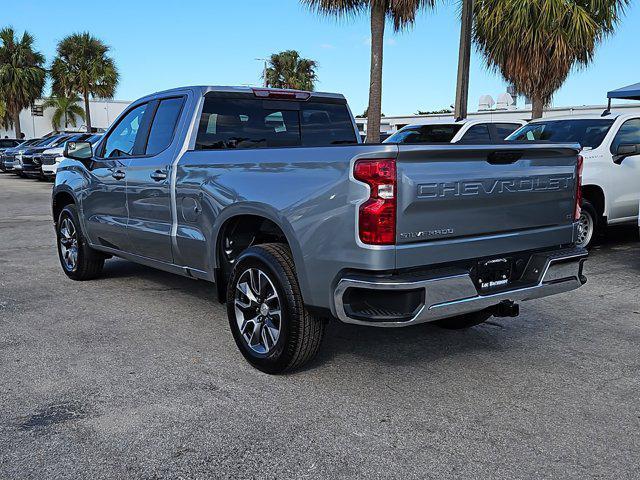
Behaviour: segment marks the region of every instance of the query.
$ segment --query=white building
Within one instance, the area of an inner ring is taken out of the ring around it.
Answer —
[[[390,133],[394,132],[408,124],[420,124],[433,123],[438,121],[449,122],[453,121],[453,113],[447,113],[445,114],[413,115],[399,116],[386,116],[381,119],[381,132],[386,133]],[[468,119],[517,120],[523,120],[527,121],[531,119],[531,108],[511,109],[497,109],[482,110],[468,114]],[[600,114],[607,108],[606,105],[592,105],[590,106],[554,107],[545,110],[543,114],[545,118],[549,117],[569,115],[592,114]],[[640,113],[640,103],[637,102],[633,104],[623,104],[612,107],[611,111],[617,113]],[[356,118],[356,122],[361,133],[366,133],[366,126],[367,120],[363,118]]]
[[[43,109],[44,98],[37,100],[32,108],[23,110],[20,115],[21,130],[27,139],[34,138],[39,138],[54,132],[52,124],[52,116],[54,112],[54,108]],[[92,127],[99,129],[105,129],[110,126],[117,117],[131,102],[119,100],[90,100],[90,108]],[[15,129],[11,128],[7,130],[0,128],[0,138],[8,137],[15,138]],[[76,127],[69,127],[65,130],[78,131],[86,131],[86,126],[82,120],[76,119],[77,123]],[[79,104],[84,108],[84,102]]]

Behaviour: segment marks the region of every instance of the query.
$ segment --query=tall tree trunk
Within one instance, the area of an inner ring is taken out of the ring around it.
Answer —
[[[532,119],[542,118],[545,103],[541,97],[537,95],[534,95],[530,98],[532,98]]]
[[[456,92],[456,96],[454,110],[454,116],[456,120],[466,119],[467,115],[469,79],[471,40],[473,11],[473,0],[463,0],[459,52]]]
[[[92,132],[91,116],[90,111],[89,99],[89,95],[88,91],[85,91],[83,95],[84,101],[85,110],[86,118],[86,124],[87,132],[90,133]]]
[[[20,140],[22,135],[20,121],[20,109],[17,109],[12,112],[13,122],[15,130],[16,138],[18,140]]]
[[[386,14],[386,2],[378,1],[373,1],[371,8],[371,56],[370,83],[367,126],[367,135],[366,139],[367,143],[380,143],[380,138],[381,105],[382,85],[383,45]]]

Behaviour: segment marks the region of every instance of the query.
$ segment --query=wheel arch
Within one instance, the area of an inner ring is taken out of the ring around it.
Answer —
[[[57,223],[60,214],[64,208],[68,205],[73,204],[78,205],[77,199],[70,191],[64,190],[55,191],[52,198],[52,212],[54,223]]]
[[[601,186],[594,184],[582,185],[582,191],[583,199],[588,200],[593,206],[599,216],[599,219],[606,219],[607,215],[607,208],[606,197],[603,189]]]
[[[226,294],[226,280],[225,275],[229,273],[224,271],[222,259],[224,243],[229,231],[233,229],[241,235],[255,233],[257,234],[248,246],[273,242],[286,243],[291,250],[298,280],[303,296],[307,285],[301,248],[291,224],[279,211],[270,206],[261,204],[243,205],[237,205],[228,208],[219,216],[215,230],[215,250],[214,254],[215,276],[219,300],[224,301]]]

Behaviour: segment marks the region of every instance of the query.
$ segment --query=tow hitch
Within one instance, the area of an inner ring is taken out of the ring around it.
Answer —
[[[519,310],[519,304],[514,303],[514,301],[506,300],[501,302],[495,307],[494,314],[495,317],[515,317],[519,316],[520,311]]]

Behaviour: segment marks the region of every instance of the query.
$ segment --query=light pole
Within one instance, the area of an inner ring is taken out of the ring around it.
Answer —
[[[268,87],[267,80],[267,74],[266,76],[267,68],[267,64],[268,60],[265,58],[255,58],[254,60],[263,62],[263,75],[262,73],[263,79],[263,85],[264,87]]]
[[[467,118],[468,93],[469,85],[470,55],[473,11],[473,0],[463,0],[462,10],[459,55],[456,90],[456,96],[454,108],[454,116],[457,121]]]

